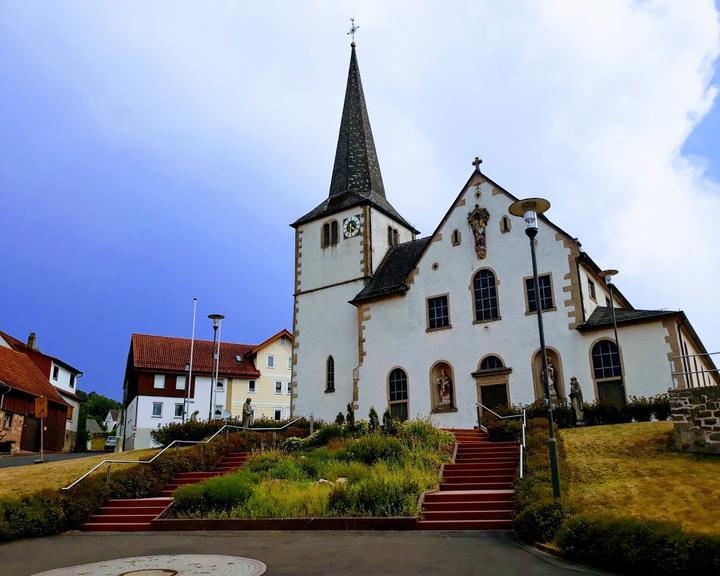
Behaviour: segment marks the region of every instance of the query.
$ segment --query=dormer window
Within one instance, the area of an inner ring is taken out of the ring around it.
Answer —
[[[53,365],[52,375],[52,379],[54,380],[58,380],[59,374],[59,368],[57,365]]]
[[[239,354],[235,356],[236,361],[238,362],[242,362],[243,358],[242,355]]]

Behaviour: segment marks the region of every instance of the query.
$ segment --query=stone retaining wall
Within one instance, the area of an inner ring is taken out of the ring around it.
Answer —
[[[714,454],[720,454],[720,386],[670,390],[669,395],[672,414],[674,438],[677,447],[685,451]]]

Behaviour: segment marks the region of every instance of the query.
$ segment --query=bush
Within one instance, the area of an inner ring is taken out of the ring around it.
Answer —
[[[388,435],[394,435],[396,432],[398,423],[396,419],[392,417],[390,411],[386,409],[383,415],[382,424],[382,428],[384,433]]]
[[[345,417],[343,413],[341,412],[339,412],[335,420],[335,424],[342,425],[346,424],[345,423]]]
[[[644,397],[638,397],[632,396],[626,407],[626,411],[628,412],[628,416],[637,422],[650,422],[652,415],[652,404],[650,400]]]
[[[234,507],[245,503],[253,493],[253,488],[258,479],[250,473],[240,472],[210,479],[200,484],[181,486],[174,494],[175,501],[174,508],[177,513],[185,513],[200,512],[210,509],[217,511],[229,511]]]
[[[455,438],[453,434],[447,431],[436,428],[429,420],[416,419],[403,421],[397,426],[396,435],[406,445],[411,448],[420,447],[426,450],[437,451],[450,451],[455,443]]]
[[[307,438],[307,444],[309,447],[326,445],[331,440],[345,437],[347,431],[345,425],[337,424],[331,424],[325,426],[316,432],[311,436]]]
[[[378,415],[374,407],[371,407],[369,413],[369,420],[368,418],[370,432],[372,433],[376,432],[380,430],[380,423]]]
[[[543,418],[529,419],[526,434],[525,476],[516,482],[516,510],[513,525],[519,536],[528,542],[545,542],[550,540],[562,523],[567,513],[562,502],[554,499],[552,489],[548,445],[547,421]],[[564,445],[561,437],[556,436],[562,488],[565,484],[562,477],[567,477]]]
[[[533,502],[518,512],[514,519],[513,526],[518,536],[526,542],[547,542],[551,540],[558,528],[563,522],[567,514],[564,506],[561,501],[546,497],[540,500]]]
[[[522,425],[522,421],[519,419],[498,419],[497,418],[488,421],[486,426],[489,440],[495,442],[512,441],[516,441],[521,437]]]
[[[349,459],[358,461],[368,465],[372,465],[379,461],[398,462],[403,458],[406,449],[403,444],[398,439],[377,434],[373,434],[350,441],[346,444],[346,454]]]
[[[659,395],[654,397],[650,400],[653,416],[659,421],[665,421],[669,419],[671,415],[671,411],[669,397],[666,395]]]
[[[678,524],[622,518],[585,515],[570,519],[558,534],[557,542],[569,558],[594,564],[607,569],[633,574],[644,573],[651,569],[655,575],[720,574],[720,538],[685,533]]]

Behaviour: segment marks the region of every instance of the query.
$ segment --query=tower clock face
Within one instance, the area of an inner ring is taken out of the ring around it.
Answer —
[[[359,214],[343,219],[343,232],[344,238],[350,238],[355,236],[359,234],[360,230],[360,224],[361,222]]]

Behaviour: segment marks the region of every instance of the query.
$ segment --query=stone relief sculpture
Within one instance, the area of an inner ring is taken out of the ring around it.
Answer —
[[[481,208],[476,203],[474,210],[468,214],[468,221],[474,236],[476,253],[479,259],[484,259],[486,256],[486,228],[489,218],[489,213],[486,208]]]
[[[452,395],[452,380],[447,374],[446,370],[443,368],[440,372],[437,382],[439,398],[438,410],[445,410],[453,408]]]
[[[576,422],[583,422],[584,416],[583,406],[584,402],[582,390],[576,377],[571,377],[570,389],[570,398],[572,407],[574,411]]]

